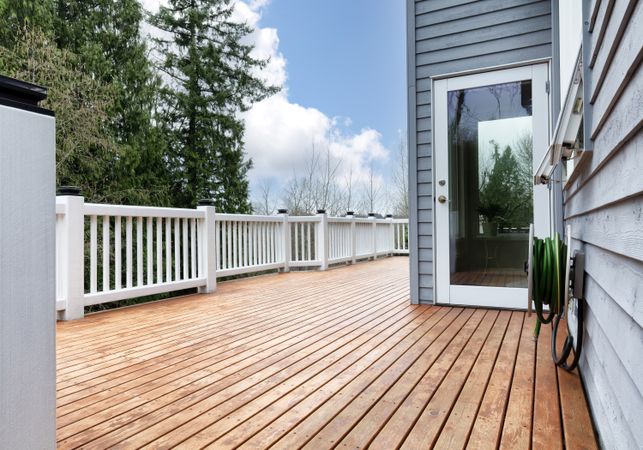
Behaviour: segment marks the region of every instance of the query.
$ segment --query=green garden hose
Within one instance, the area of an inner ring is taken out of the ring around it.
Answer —
[[[541,324],[551,323],[555,316],[562,314],[564,308],[565,294],[565,276],[567,247],[557,232],[553,238],[538,239],[534,237],[532,260],[533,291],[532,295],[537,316],[536,327],[534,331],[535,337],[539,335]],[[547,304],[550,311],[545,315],[544,308]]]

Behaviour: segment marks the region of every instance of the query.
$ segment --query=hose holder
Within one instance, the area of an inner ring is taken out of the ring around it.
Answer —
[[[568,276],[569,284],[566,288],[571,294],[571,298],[566,299],[565,309],[562,314],[556,316],[553,323],[552,338],[552,348],[551,346],[552,358],[556,365],[570,372],[576,368],[580,359],[582,348],[584,311],[584,286],[585,256],[584,252],[576,250],[570,259],[569,272]],[[558,356],[556,347],[558,327],[563,314],[567,314],[567,335],[564,342],[561,354]],[[575,311],[576,323],[575,340],[570,328],[570,312]],[[569,355],[574,349],[574,355],[572,361],[568,363]]]

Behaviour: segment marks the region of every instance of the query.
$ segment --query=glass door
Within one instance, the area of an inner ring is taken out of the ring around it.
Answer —
[[[435,169],[436,300],[441,303],[513,308],[526,308],[527,278],[524,267],[528,251],[529,225],[534,222],[537,236],[549,235],[549,196],[546,186],[533,186],[533,164],[541,160],[548,141],[548,123],[547,64],[541,64],[434,81]]]

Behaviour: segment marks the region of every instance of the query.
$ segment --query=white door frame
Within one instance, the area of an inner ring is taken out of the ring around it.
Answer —
[[[549,130],[550,100],[547,91],[547,83],[549,79],[549,63],[540,63],[505,69],[501,69],[474,74],[433,80],[432,94],[434,138],[434,199],[441,195],[449,198],[448,165],[448,116],[447,93],[451,91],[525,80],[532,80],[533,154],[533,163],[536,167],[545,154],[549,140]],[[527,308],[527,288],[521,288],[450,285],[450,264],[449,201],[445,203],[434,202],[435,246],[435,303],[522,309]],[[542,237],[550,235],[550,197],[547,185],[534,186],[534,224],[535,234]],[[437,180],[446,180],[442,187]]]

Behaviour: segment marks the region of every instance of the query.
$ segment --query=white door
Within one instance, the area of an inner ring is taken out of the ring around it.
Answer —
[[[437,80],[433,84],[434,108],[434,145],[436,297],[438,303],[526,309],[527,279],[524,267],[528,252],[529,224],[534,223],[536,236],[543,237],[550,235],[549,192],[547,186],[533,186],[533,166],[541,161],[549,141],[549,97],[547,93],[548,64],[533,65]]]

